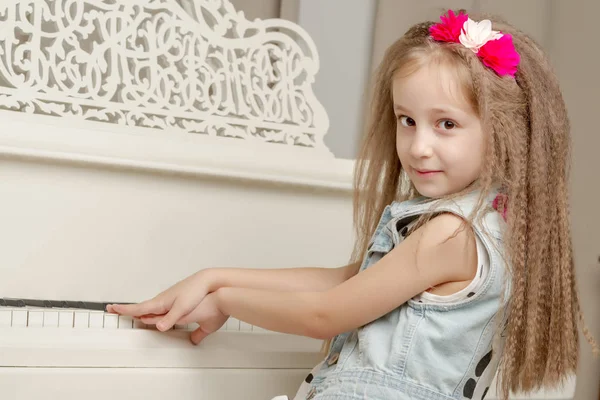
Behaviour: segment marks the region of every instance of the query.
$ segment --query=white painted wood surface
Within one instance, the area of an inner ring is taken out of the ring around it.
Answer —
[[[0,256],[0,297],[117,302],[141,302],[199,269],[214,267],[274,268],[311,265],[335,267],[346,263],[352,242],[351,209],[352,161],[336,160],[322,142],[329,126],[326,113],[311,91],[320,64],[313,42],[300,27],[283,20],[246,21],[225,1],[195,1],[196,13],[206,20],[195,20],[172,0],[107,2],[88,0],[79,2],[18,1],[0,4],[0,123],[0,198],[0,240],[6,244]],[[197,347],[188,341],[190,325],[164,334],[118,316],[95,312],[3,309],[0,313],[0,386],[5,399],[147,398],[266,399],[283,394],[292,396],[309,370],[319,361],[321,341],[269,332],[233,319]]]

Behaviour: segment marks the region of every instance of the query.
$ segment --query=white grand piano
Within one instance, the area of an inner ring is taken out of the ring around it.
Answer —
[[[293,395],[309,369],[321,359],[321,341],[266,331],[231,318],[222,329],[195,347],[186,338],[193,326],[178,326],[166,333],[102,310],[105,302],[140,302],[199,269],[213,267],[275,268],[314,265],[337,267],[346,263],[352,244],[351,191],[352,161],[335,159],[322,141],[329,125],[327,115],[311,89],[320,64],[314,42],[300,27],[284,20],[249,21],[226,0],[196,0],[191,13],[174,0],[9,0],[0,2],[0,241],[0,398],[9,400],[40,399],[226,399],[265,400],[281,394]],[[570,386],[566,392],[537,398],[569,399],[573,392]]]

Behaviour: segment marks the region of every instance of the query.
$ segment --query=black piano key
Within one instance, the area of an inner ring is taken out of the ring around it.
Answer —
[[[105,303],[87,302],[83,302],[83,307],[86,309],[104,311],[106,311],[106,307]]]
[[[64,301],[51,300],[48,302],[50,302],[53,308],[66,308],[65,305]]]
[[[119,302],[98,302],[76,301],[54,300],[26,299],[4,298],[0,298],[0,307],[28,307],[51,308],[81,309],[85,310],[102,311],[106,311],[106,306],[109,304],[131,304],[133,303]]]
[[[5,299],[5,302],[6,306],[11,307],[19,307],[17,299]]]
[[[43,300],[28,300],[26,303],[27,306],[40,307],[46,307],[45,303],[47,303]]]
[[[69,301],[68,303],[70,308],[85,309],[86,307],[85,303],[82,301]]]

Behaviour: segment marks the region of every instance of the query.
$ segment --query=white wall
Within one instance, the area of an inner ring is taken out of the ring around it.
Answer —
[[[328,113],[330,120],[330,129],[325,139],[325,143],[338,158],[355,158],[357,139],[363,123],[364,95],[371,61],[372,35],[376,2],[361,0],[299,0],[298,23],[311,35],[319,51],[321,67],[313,87],[317,98],[321,101]],[[332,21],[336,26],[332,30]]]
[[[552,40],[551,55],[560,80],[570,116],[572,128],[573,154],[571,187],[572,205],[571,213],[572,217],[575,258],[582,306],[588,327],[596,340],[600,340],[600,314],[598,308],[600,297],[600,270],[599,266],[600,242],[598,231],[600,224],[600,213],[598,209],[598,200],[600,193],[598,174],[600,167],[600,160],[598,153],[600,142],[598,119],[600,80],[598,73],[600,66],[599,46],[595,40],[591,40],[588,47],[577,43],[596,36],[597,17],[600,12],[600,1],[574,0],[567,2],[557,0],[553,2],[555,21],[551,34]],[[600,376],[600,358],[594,358],[591,352],[591,347],[581,335],[581,347],[576,400],[591,400],[598,399]]]

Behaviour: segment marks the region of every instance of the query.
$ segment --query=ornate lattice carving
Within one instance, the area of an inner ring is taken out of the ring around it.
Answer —
[[[328,118],[322,106],[315,97],[311,86],[319,66],[318,56],[311,38],[296,25],[284,20],[246,20],[241,12],[236,12],[228,0],[195,0],[193,17],[173,0],[13,0],[0,3],[0,108],[24,112],[209,135],[320,148],[324,148],[323,137],[328,127]]]

